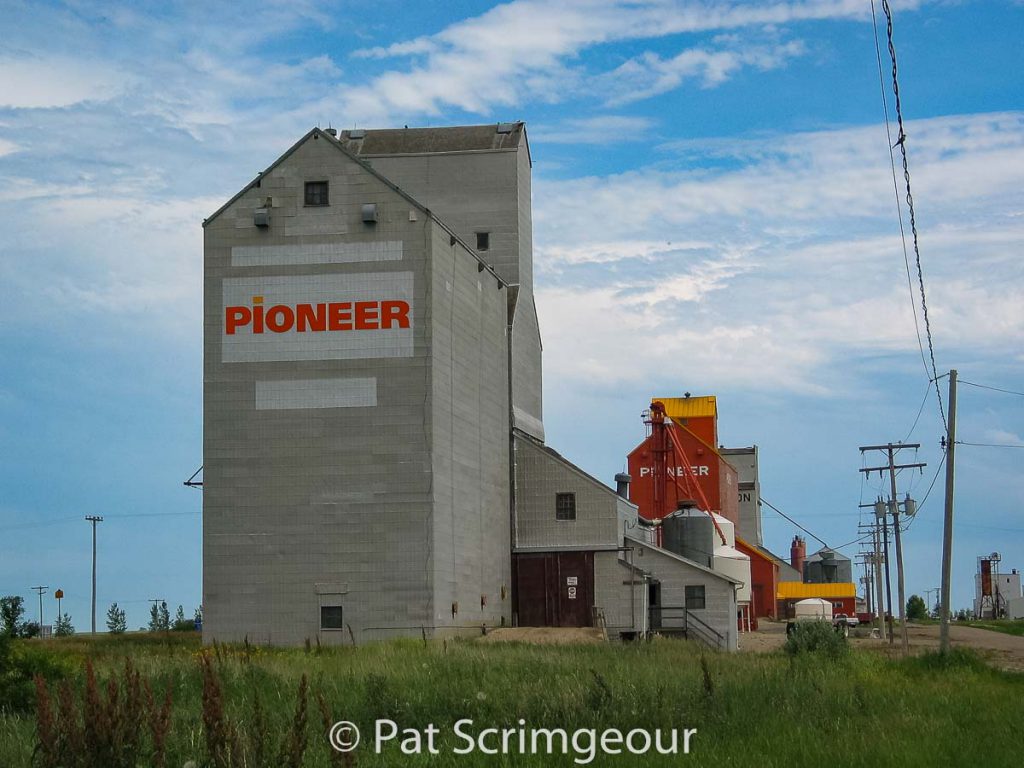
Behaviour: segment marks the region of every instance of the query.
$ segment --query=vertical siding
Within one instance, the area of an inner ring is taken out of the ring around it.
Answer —
[[[435,592],[434,624],[454,630],[485,624],[492,627],[511,620],[511,549],[509,519],[509,468],[506,314],[506,291],[491,273],[478,271],[478,261],[458,243],[452,244],[448,233],[435,226],[431,243],[432,379],[431,416],[433,425],[434,511],[431,557]],[[453,616],[452,603],[458,603],[458,614]]]

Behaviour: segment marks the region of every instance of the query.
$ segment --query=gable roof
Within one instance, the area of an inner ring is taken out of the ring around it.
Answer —
[[[805,559],[805,562],[852,562],[850,558],[837,551],[826,547],[824,547]]]
[[[798,574],[798,576],[802,578],[802,576],[792,564],[784,559],[778,556],[763,546],[756,547],[761,551],[765,553],[778,565],[779,569],[780,579],[784,574],[793,573]]]
[[[521,139],[525,133],[525,124],[520,122],[481,125],[444,127],[353,130],[342,131],[337,139],[354,155],[371,156],[413,154],[428,154],[482,151],[505,151],[518,149]]]
[[[637,505],[619,495],[616,490],[594,477],[554,450],[538,439],[516,427],[513,431],[515,439],[530,445],[554,459],[579,476],[597,486],[603,491],[621,501],[625,502],[636,509]]]
[[[775,556],[758,546],[751,544],[737,535],[736,538],[737,548],[746,553],[754,555],[770,563],[777,568],[779,565],[779,560]]]
[[[318,140],[322,138],[369,174],[399,195],[438,225],[450,236],[453,245],[457,242],[478,261],[481,271],[486,270],[496,278],[501,286],[508,288],[509,283],[496,273],[494,269],[481,258],[479,254],[450,227],[437,217],[431,210],[414,198],[369,164],[346,149],[337,138],[317,127],[309,131],[276,160],[213,213],[202,222],[204,228],[251,189],[259,186],[262,177],[273,171],[309,140]]]
[[[645,548],[674,560],[679,561],[693,568],[727,582],[734,584],[743,584],[740,580],[735,579],[721,572],[712,569],[697,562],[671,551],[636,538],[627,533],[624,537],[635,544],[639,544]]]

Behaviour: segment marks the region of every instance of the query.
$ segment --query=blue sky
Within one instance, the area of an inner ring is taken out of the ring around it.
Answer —
[[[933,391],[911,433],[928,381],[918,346],[894,200],[868,0],[801,2],[648,2],[374,3],[22,3],[0,1],[0,344],[0,594],[31,595],[30,585],[61,586],[78,629],[88,628],[90,533],[84,514],[100,514],[100,615],[115,600],[127,609],[130,627],[144,624],[150,597],[191,608],[201,602],[201,494],[180,484],[201,462],[201,221],[312,126],[421,126],[527,120],[533,156],[537,299],[545,347],[545,406],[549,443],[595,475],[610,480],[644,432],[639,416],[652,395],[717,394],[723,443],[760,445],[763,496],[834,546],[857,538],[858,505],[878,493],[877,477],[862,484],[858,446],[910,438],[921,443],[925,474],[900,476],[900,489],[923,499],[938,466],[942,428]],[[1023,391],[1024,81],[1019,75],[1021,2],[897,2],[895,31],[922,255],[939,371],[957,367],[965,380]],[[970,603],[976,556],[1001,550],[1004,567],[1024,567],[1024,449],[962,446],[958,454],[954,605]],[[1024,397],[963,386],[958,430],[966,442],[1024,444]],[[906,536],[908,591],[938,586],[942,476]],[[773,513],[765,512],[766,543],[784,555],[795,529]]]

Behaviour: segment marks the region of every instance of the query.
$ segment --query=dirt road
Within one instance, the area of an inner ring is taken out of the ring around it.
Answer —
[[[1024,638],[984,629],[953,624],[950,629],[950,637],[953,647],[968,647],[978,651],[996,666],[1002,668],[1024,671]],[[762,621],[760,629],[756,632],[740,635],[741,650],[749,652],[767,652],[781,648],[785,641],[785,623]],[[912,653],[937,649],[939,645],[939,626],[908,624],[908,637]],[[879,639],[851,637],[851,643],[856,647],[888,652],[888,643],[883,644]],[[901,636],[897,626],[895,650],[898,650]]]

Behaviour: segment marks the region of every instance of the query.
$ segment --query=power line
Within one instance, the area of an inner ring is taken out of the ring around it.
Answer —
[[[957,523],[958,527],[978,528],[980,529],[1013,532],[1024,532],[1024,528],[1017,528],[985,525],[973,523],[965,523],[961,522]]]
[[[0,531],[9,531],[29,529],[64,523],[64,522],[77,521],[80,519],[78,515],[66,517],[57,518],[29,523],[18,524],[10,526],[0,527]]]
[[[896,143],[900,149],[906,189],[906,200],[908,208],[922,308],[932,372],[931,379],[936,381],[938,377],[934,351],[934,345],[928,312],[913,198],[911,188],[911,181],[906,146],[907,137],[905,133],[898,79],[898,68],[893,36],[892,12],[888,0],[881,0],[883,10],[886,16],[888,49],[892,63],[892,81],[899,135]],[[949,431],[940,389],[936,387],[939,408],[944,430]]]
[[[979,447],[1004,448],[1019,449],[1024,449],[1024,444],[1000,444],[984,443],[970,442],[957,440],[955,444]]]
[[[821,543],[824,547],[829,548],[828,544],[824,540],[812,533],[762,497],[758,499],[764,504],[776,512],[788,521],[805,533]]]
[[[912,435],[918,424],[918,423],[928,399],[933,382],[929,381],[917,415],[906,437],[900,442],[907,442]]]
[[[61,524],[72,521],[77,521],[81,518],[77,516],[54,518],[46,520],[0,527],[0,532],[24,530]],[[189,510],[187,511],[147,513],[127,513],[106,515],[107,518],[135,518],[180,516],[201,514],[201,510]]]
[[[831,548],[835,550],[840,550],[858,543],[862,543],[868,541],[872,537],[871,533],[851,541],[837,547]]]
[[[886,96],[877,22],[874,0],[871,0],[872,18],[876,56],[879,77],[879,81],[885,124],[890,162],[902,247],[915,330],[922,362],[927,376],[930,380],[932,376],[925,355],[918,320],[911,276],[909,258],[899,194],[894,151],[890,125],[888,105]]]
[[[1024,392],[1015,391],[971,382],[959,378],[958,383],[964,384],[975,387],[1019,396],[1024,396]]]
[[[917,518],[927,501],[947,458],[947,454],[944,452],[936,469],[936,471],[924,496],[920,502],[918,502],[915,514],[906,524],[901,530],[905,531],[909,530],[913,523]]]

